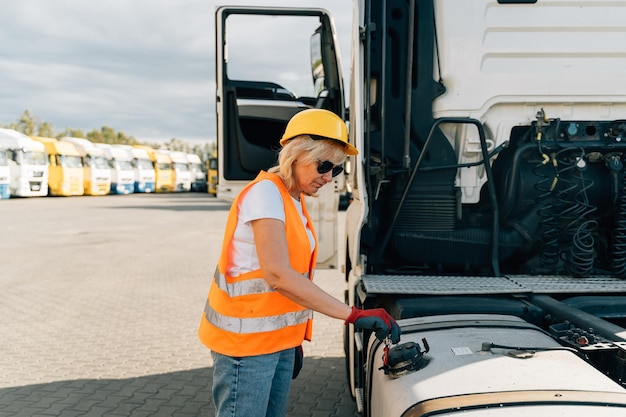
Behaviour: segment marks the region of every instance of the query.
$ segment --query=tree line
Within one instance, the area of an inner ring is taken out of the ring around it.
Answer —
[[[59,139],[66,136],[87,139],[95,143],[120,144],[133,146],[138,145],[148,146],[154,149],[164,149],[197,154],[201,158],[203,162],[212,154],[216,147],[215,143],[194,144],[174,138],[165,143],[156,143],[142,142],[131,136],[107,126],[103,126],[100,130],[95,129],[86,133],[79,129],[74,129],[68,128],[56,134],[50,122],[43,122],[39,120],[26,109],[17,120],[4,125],[0,124],[0,127],[16,130],[30,136],[50,137]]]

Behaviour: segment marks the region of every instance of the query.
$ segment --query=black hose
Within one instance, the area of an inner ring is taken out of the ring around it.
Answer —
[[[626,176],[623,177],[622,184],[622,191],[619,199],[618,212],[615,221],[615,232],[613,241],[613,245],[611,267],[612,272],[618,277],[623,279],[626,278]]]
[[[541,239],[542,243],[541,260],[542,267],[554,271],[559,261],[559,240],[560,232],[557,222],[558,222],[557,215],[559,211],[556,198],[555,187],[559,180],[558,171],[554,165],[550,165],[552,168],[550,174],[544,174],[547,163],[540,163],[533,168],[533,173],[541,179],[536,182],[534,187],[539,193],[536,201],[539,207],[538,213],[542,218],[540,222],[542,233]]]

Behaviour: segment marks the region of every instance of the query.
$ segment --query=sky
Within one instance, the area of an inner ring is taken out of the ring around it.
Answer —
[[[352,15],[352,0],[278,0],[272,1],[199,0],[1,0],[0,5],[0,125],[16,122],[25,109],[38,121],[51,123],[55,134],[71,127],[86,132],[106,126],[144,142],[164,142],[173,138],[191,142],[215,141],[215,77],[214,14],[217,5],[243,5],[309,7],[323,7],[333,15],[339,39],[344,77],[347,85],[350,34]],[[281,32],[283,28],[274,26],[259,29]]]

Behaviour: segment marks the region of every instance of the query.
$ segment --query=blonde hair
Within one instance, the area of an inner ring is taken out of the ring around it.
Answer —
[[[268,171],[279,175],[283,180],[288,190],[291,191],[295,189],[296,185],[296,181],[293,168],[293,164],[298,160],[304,164],[327,160],[331,162],[335,165],[340,165],[344,163],[346,158],[345,147],[341,142],[331,139],[322,138],[318,139],[314,139],[308,135],[299,135],[288,141],[280,151],[278,157],[278,165],[271,168]]]

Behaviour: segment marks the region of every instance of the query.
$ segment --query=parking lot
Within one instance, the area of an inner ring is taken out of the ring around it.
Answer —
[[[229,204],[203,193],[182,193],[121,196],[11,199],[0,202],[0,416],[214,416],[211,394],[211,361],[209,351],[199,343],[196,332],[220,249]],[[292,386],[288,416],[355,416],[356,412],[346,379],[342,340],[343,323],[317,314],[314,328],[314,342],[304,344],[305,358],[303,370]],[[338,270],[317,272],[316,282],[338,298],[343,298],[343,276]]]

